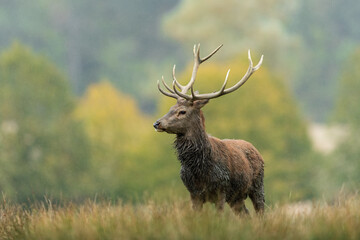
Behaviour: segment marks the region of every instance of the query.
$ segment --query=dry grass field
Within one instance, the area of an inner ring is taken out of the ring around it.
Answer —
[[[264,216],[239,217],[234,215],[228,207],[223,213],[219,213],[209,204],[200,212],[194,212],[191,208],[188,200],[171,201],[159,203],[152,201],[142,204],[112,204],[105,201],[98,203],[91,201],[80,205],[69,203],[62,206],[55,206],[49,201],[29,207],[8,203],[4,199],[0,209],[0,239],[84,239],[90,240],[94,239],[275,239],[289,239],[293,240],[314,239],[360,239],[360,197],[356,195],[340,197],[330,202],[323,201],[268,207]]]

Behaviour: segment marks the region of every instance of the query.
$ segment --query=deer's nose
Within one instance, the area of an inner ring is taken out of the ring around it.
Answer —
[[[157,120],[153,125],[154,128],[157,129],[158,129],[158,128],[160,124],[159,120],[158,122]]]

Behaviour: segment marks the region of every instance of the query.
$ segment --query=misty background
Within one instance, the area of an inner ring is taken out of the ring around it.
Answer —
[[[83,199],[97,195],[114,198],[133,199],[148,195],[162,197],[187,194],[179,177],[179,164],[172,148],[173,136],[154,133],[152,123],[167,112],[174,101],[158,93],[156,82],[163,75],[170,84],[172,67],[176,64],[178,78],[183,82],[187,82],[191,74],[193,44],[201,43],[201,52],[204,56],[223,43],[222,49],[208,62],[200,67],[196,88],[201,92],[211,92],[219,89],[225,77],[227,69],[231,68],[229,79],[232,84],[241,78],[247,68],[247,50],[251,49],[254,63],[264,54],[264,64],[241,89],[225,97],[213,100],[204,110],[208,132],[217,137],[244,139],[253,143],[263,155],[266,163],[265,178],[266,194],[270,202],[303,200],[326,196],[330,197],[342,190],[352,191],[359,188],[360,152],[359,132],[360,128],[359,94],[360,86],[360,2],[353,0],[303,0],[221,1],[189,0],[121,1],[117,0],[95,1],[0,0],[0,190],[3,194],[19,201],[40,200],[46,195],[58,199]]]

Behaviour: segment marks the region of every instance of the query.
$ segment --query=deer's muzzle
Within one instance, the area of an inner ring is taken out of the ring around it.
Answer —
[[[153,125],[153,127],[154,127],[156,131],[160,132],[164,130],[160,128],[160,123],[161,125],[160,121],[156,121]]]

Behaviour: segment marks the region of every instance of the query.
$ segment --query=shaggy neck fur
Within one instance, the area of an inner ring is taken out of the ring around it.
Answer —
[[[209,159],[211,159],[211,145],[208,136],[205,131],[204,118],[201,111],[200,114],[196,120],[192,125],[193,127],[189,129],[187,133],[182,135],[178,134],[174,143],[175,147],[177,151],[179,161],[180,161],[182,166],[192,169],[197,172],[200,172],[206,169],[210,164]]]

